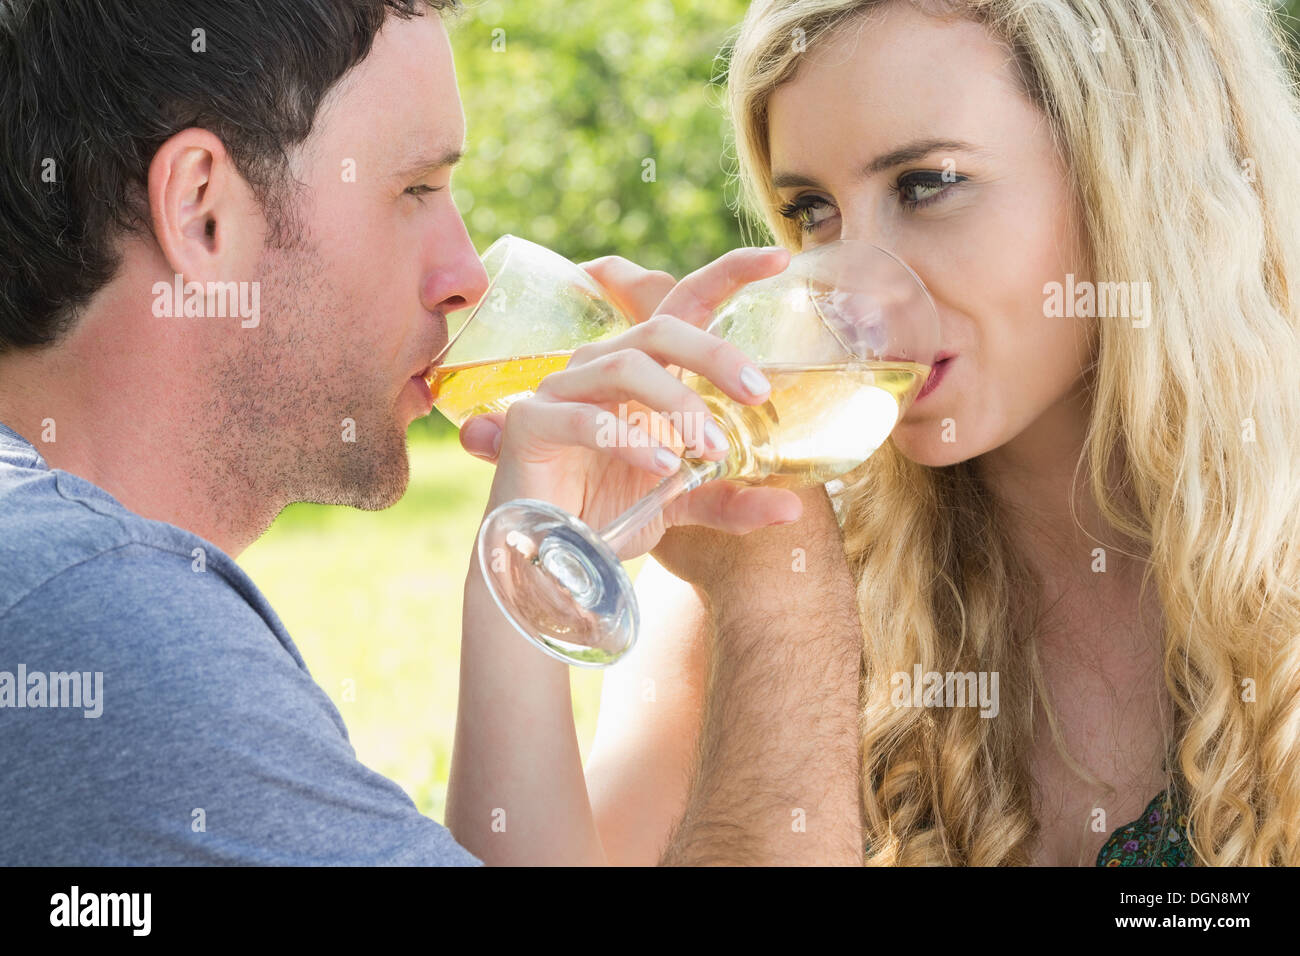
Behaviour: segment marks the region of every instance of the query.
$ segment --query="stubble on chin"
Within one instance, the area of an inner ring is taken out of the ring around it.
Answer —
[[[406,438],[388,396],[378,393],[379,372],[367,365],[367,354],[348,355],[345,345],[364,324],[364,309],[329,281],[327,268],[312,246],[265,249],[257,272],[261,287],[262,317],[257,329],[233,328],[230,352],[214,359],[214,390],[197,426],[206,472],[256,498],[249,506],[275,514],[292,502],[344,505],[364,510],[384,510],[402,498],[410,481]]]
[[[396,431],[390,422],[388,428],[378,433],[378,439],[362,448],[359,441],[341,459],[330,488],[322,489],[324,495],[334,494],[333,500],[323,500],[323,495],[308,499],[320,503],[345,505],[362,510],[373,511],[383,510],[397,503],[404,495],[409,483],[409,461],[405,436]]]

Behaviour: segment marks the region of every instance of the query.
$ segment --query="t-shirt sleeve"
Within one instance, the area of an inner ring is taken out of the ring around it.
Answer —
[[[0,709],[0,796],[17,827],[0,828],[0,858],[10,863],[62,865],[187,864],[343,865],[477,865],[481,862],[457,844],[445,828],[421,814],[400,786],[358,762],[338,711],[255,608],[217,570],[195,571],[185,557],[142,545],[127,545],[91,559],[52,578],[0,617],[0,670],[79,673],[87,694],[80,707]],[[97,674],[102,674],[102,688],[87,708]]]

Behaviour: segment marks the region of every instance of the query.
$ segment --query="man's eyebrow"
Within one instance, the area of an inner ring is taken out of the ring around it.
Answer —
[[[936,152],[963,152],[984,153],[985,151],[971,144],[961,141],[942,139],[924,139],[911,142],[877,157],[860,168],[860,176],[864,178],[903,164],[915,161]],[[774,176],[772,183],[774,189],[802,186],[818,186],[819,184],[805,176],[793,173],[782,173]]]
[[[417,174],[431,172],[439,169],[456,165],[463,159],[465,147],[455,147],[432,153],[421,151],[417,152],[404,161],[394,173],[394,178],[408,178]]]

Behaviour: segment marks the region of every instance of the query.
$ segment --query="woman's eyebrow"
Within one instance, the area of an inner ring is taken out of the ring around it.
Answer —
[[[978,147],[962,141],[938,139],[926,139],[914,141],[890,152],[881,155],[862,167],[861,176],[867,177],[899,165],[915,161],[935,152],[983,152]]]
[[[980,154],[986,152],[975,145],[963,141],[931,138],[913,141],[879,156],[864,165],[858,174],[863,178],[869,177],[893,167],[918,160],[936,152],[964,152]],[[797,173],[781,173],[774,176],[772,183],[774,189],[802,186],[819,186],[816,181]]]

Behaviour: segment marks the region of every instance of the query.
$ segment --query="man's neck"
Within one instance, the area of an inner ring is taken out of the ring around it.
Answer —
[[[12,350],[0,356],[0,421],[28,440],[52,468],[68,471],[102,488],[130,510],[146,518],[171,523],[203,538],[235,557],[265,531],[282,506],[253,486],[249,474],[237,474],[206,446],[218,440],[210,404],[189,385],[196,379],[189,370],[159,363],[159,354],[186,354],[160,339],[177,333],[176,327],[162,329],[151,341],[135,333],[149,325],[119,321],[109,304],[94,309],[60,344],[40,349]]]

